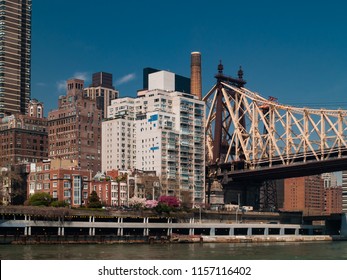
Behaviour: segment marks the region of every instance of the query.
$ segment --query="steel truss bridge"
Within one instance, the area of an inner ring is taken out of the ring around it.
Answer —
[[[241,68],[238,72],[238,79],[223,75],[223,65],[219,64],[216,84],[212,88],[203,98],[207,108],[206,131],[206,142],[208,173],[208,178],[217,177],[227,189],[232,182],[263,182],[276,179],[309,175],[342,170],[347,170],[347,110],[335,110],[304,108],[290,106],[280,104],[275,97],[266,98],[244,87],[243,72]]]

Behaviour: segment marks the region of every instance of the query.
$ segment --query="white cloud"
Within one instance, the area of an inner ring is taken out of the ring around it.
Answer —
[[[87,72],[76,72],[75,74],[74,72],[73,78],[80,79],[85,81],[88,80],[89,75],[88,74]]]
[[[122,84],[128,83],[129,82],[135,79],[136,77],[135,73],[131,73],[129,74],[128,74],[120,78],[121,79],[116,80],[115,84],[118,86]]]
[[[89,76],[90,75],[86,72],[76,72],[72,75],[71,79],[80,79],[85,81],[86,82],[88,80]],[[66,90],[67,84],[67,80],[61,80],[56,82],[57,90],[60,92],[65,92]]]
[[[61,80],[61,81],[56,82],[57,88],[59,92],[64,91],[65,93],[66,89],[66,82],[65,80]]]

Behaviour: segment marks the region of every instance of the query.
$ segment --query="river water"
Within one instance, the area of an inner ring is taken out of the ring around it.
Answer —
[[[292,242],[260,243],[242,243],[234,244],[210,243],[200,244],[196,243],[190,244],[87,244],[77,245],[73,244],[63,245],[0,245],[0,259],[3,260],[182,260],[289,260],[347,260],[347,241],[326,241],[322,242]]]

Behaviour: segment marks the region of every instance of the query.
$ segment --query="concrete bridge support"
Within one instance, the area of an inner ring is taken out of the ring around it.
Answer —
[[[341,237],[347,237],[347,213],[343,213],[341,216],[341,228],[340,233]]]

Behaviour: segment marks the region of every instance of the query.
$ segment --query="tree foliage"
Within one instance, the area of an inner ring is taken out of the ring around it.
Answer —
[[[161,196],[158,201],[158,205],[155,207],[153,208],[159,213],[169,213],[169,212],[177,210],[177,209],[180,205],[180,203],[177,197],[171,196]]]
[[[180,202],[177,197],[171,196],[161,196],[159,199],[159,204],[164,204],[170,207],[176,208],[180,206]]]
[[[146,199],[144,198],[133,197],[129,199],[129,206],[133,207],[135,209],[141,209],[145,207],[146,205]]]
[[[145,207],[150,209],[154,208],[158,205],[158,201],[156,200],[146,200],[146,204]]]
[[[88,203],[88,207],[91,208],[101,208],[102,206],[102,204],[99,197],[96,192],[97,191],[92,191],[90,195],[89,194]]]
[[[30,196],[28,203],[28,205],[35,206],[49,206],[51,203],[53,199],[51,195],[47,193],[43,192],[39,192],[41,193],[36,193]]]

